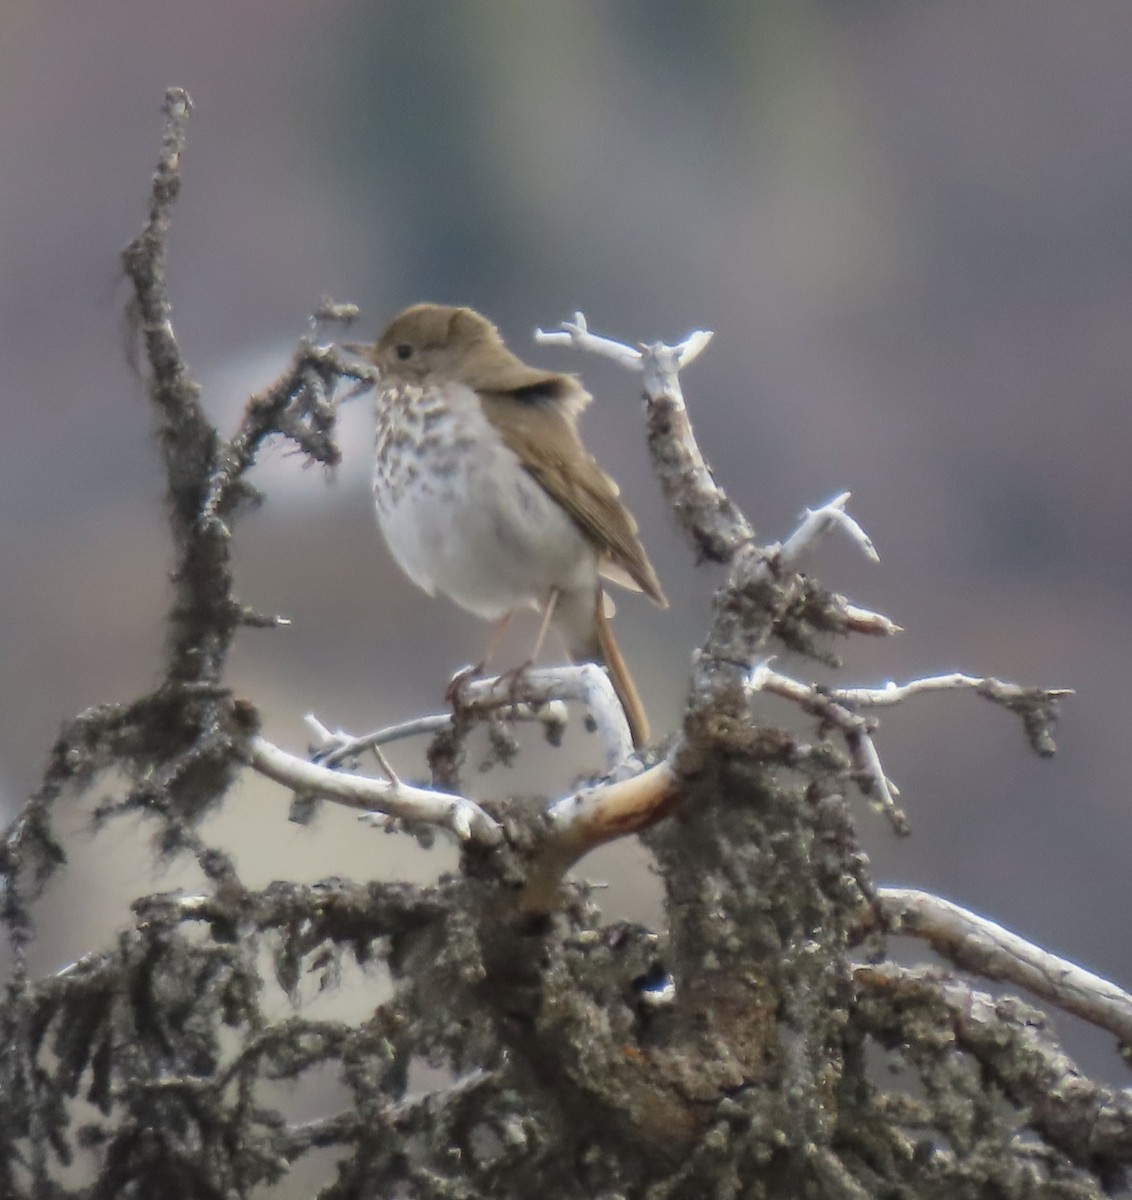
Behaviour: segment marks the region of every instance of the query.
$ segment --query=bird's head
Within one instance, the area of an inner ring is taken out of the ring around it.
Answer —
[[[409,307],[395,317],[372,345],[356,348],[380,370],[382,380],[418,383],[427,378],[436,382],[463,381],[469,361],[504,349],[502,340],[494,325],[471,308],[422,303]]]

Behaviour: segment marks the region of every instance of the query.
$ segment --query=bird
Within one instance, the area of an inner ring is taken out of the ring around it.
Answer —
[[[585,448],[577,429],[578,416],[593,398],[575,376],[528,366],[506,346],[496,326],[472,308],[420,302],[397,314],[372,345],[352,346],[377,369],[374,495],[378,523],[393,558],[413,583],[432,596],[439,592],[470,613],[498,623],[493,644],[512,613],[528,607],[543,612],[535,659],[549,623],[560,633],[571,661],[604,665],[624,712],[635,749],[648,743],[649,729],[645,708],[611,631],[603,580],[642,592],[660,607],[667,607],[666,597],[617,486]]]

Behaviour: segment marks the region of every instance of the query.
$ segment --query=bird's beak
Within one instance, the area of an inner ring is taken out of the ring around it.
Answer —
[[[337,345],[342,349],[349,353],[368,358],[369,353],[372,349],[372,344],[368,343],[348,342],[338,342]]]

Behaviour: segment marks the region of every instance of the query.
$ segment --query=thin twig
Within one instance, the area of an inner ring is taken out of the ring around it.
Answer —
[[[862,790],[879,805],[897,833],[906,834],[908,829],[906,816],[895,801],[900,790],[887,778],[872,738],[873,726],[869,720],[854,713],[847,707],[833,699],[828,691],[815,684],[801,683],[771,669],[768,660],[755,665],[748,676],[747,687],[750,692],[767,692],[792,701],[823,722],[836,728],[842,732],[860,778]]]
[[[332,731],[320,723],[314,714],[308,714],[304,719],[318,740],[315,747],[317,761],[323,766],[331,767],[355,758],[369,749],[412,737],[432,735],[450,726],[452,722],[451,714],[444,713],[424,716],[379,729],[367,734],[358,736],[349,735],[344,731]]]
[[[629,369],[647,372],[661,350],[673,360],[664,369],[677,372],[692,362],[706,348],[713,336],[713,331],[695,330],[674,346],[667,346],[661,343],[642,344],[637,348],[591,332],[584,314],[578,310],[571,321],[563,322],[558,330],[546,331],[537,328],[534,335],[536,342],[548,345],[571,346],[612,360]]]
[[[370,388],[376,380],[376,369],[345,354],[335,345],[317,345],[304,339],[300,342],[287,368],[272,385],[248,399],[239,430],[218,449],[216,469],[210,475],[207,495],[199,513],[201,522],[222,521],[235,502],[247,493],[240,486],[266,439],[281,433],[312,461],[328,466],[336,465],[341,456],[331,437],[336,414],[335,393],[342,379],[354,380],[358,387]]]
[[[832,529],[839,528],[853,540],[870,561],[878,563],[879,557],[871,540],[860,525],[844,508],[852,494],[846,490],[818,508],[804,510],[800,525],[774,555],[779,570],[793,570],[804,553],[808,551],[814,543]]]
[[[992,677],[976,677],[957,672],[915,679],[900,685],[890,681],[876,688],[860,687],[837,688],[803,684],[772,670],[764,663],[756,668],[758,686],[804,705],[817,715],[828,715],[832,723],[840,725],[839,710],[891,706],[916,695],[949,690],[968,690],[1019,715],[1032,746],[1043,756],[1052,755],[1055,749],[1051,731],[1057,719],[1058,701],[1075,693],[1070,688],[1029,688]]]
[[[846,631],[859,633],[871,636],[893,636],[903,631],[902,627],[883,614],[852,604],[843,597],[835,595],[834,600],[840,601]]]
[[[1007,696],[1019,696],[1036,692],[1051,700],[1073,695],[1075,690],[1069,688],[1029,689],[991,677],[976,677],[956,672],[942,675],[918,678],[899,685],[891,680],[876,688],[862,687],[831,689],[829,694],[834,695],[843,702],[857,707],[890,705],[898,703],[913,695],[929,692],[948,690],[973,690],[993,701],[1005,704]]]

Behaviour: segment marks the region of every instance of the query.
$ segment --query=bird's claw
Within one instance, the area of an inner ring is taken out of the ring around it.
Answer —
[[[483,673],[484,663],[474,663],[462,668],[453,675],[447,684],[444,694],[444,699],[454,710],[458,712],[465,707],[464,691],[468,683]]]
[[[502,673],[499,677],[500,682],[506,681],[509,693],[508,702],[512,708],[519,703],[519,691],[527,672],[534,666],[532,658],[528,660],[509,670]]]

